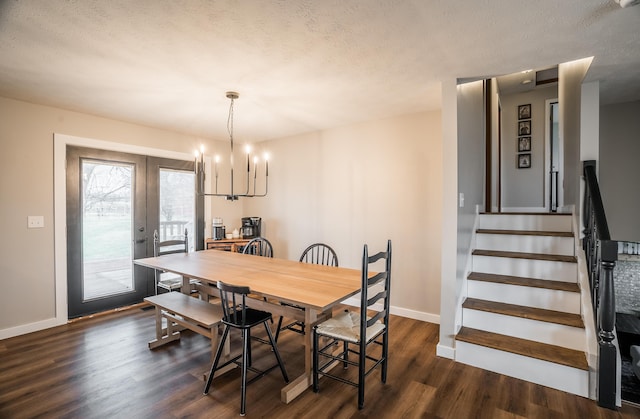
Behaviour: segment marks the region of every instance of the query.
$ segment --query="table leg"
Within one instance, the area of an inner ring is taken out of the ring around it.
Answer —
[[[185,294],[190,295],[191,291],[190,282],[190,278],[186,277],[187,276],[182,276],[182,283],[181,292]]]
[[[317,310],[311,309],[305,309],[305,328],[306,332],[304,336],[304,356],[305,368],[303,374],[298,377],[285,386],[281,391],[281,401],[285,403],[289,403],[308,388],[312,383],[312,361],[313,339],[312,328],[315,324],[318,318],[318,314]]]

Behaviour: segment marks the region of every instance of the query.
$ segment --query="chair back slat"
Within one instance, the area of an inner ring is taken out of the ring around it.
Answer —
[[[379,300],[383,298],[386,298],[387,294],[387,292],[388,291],[384,290],[380,292],[373,297],[367,299],[367,307],[369,307],[373,305]]]
[[[383,280],[387,278],[387,273],[386,271],[384,272],[380,272],[369,278],[368,278],[367,282],[367,286],[370,287],[377,284],[378,283]]]
[[[260,237],[256,237],[248,242],[244,247],[242,253],[247,254],[273,258],[273,249],[271,244],[266,238]]]
[[[321,243],[314,243],[306,248],[303,252],[299,260],[301,262],[338,267],[338,260],[336,252],[328,245]]]
[[[384,318],[386,316],[387,312],[386,310],[382,310],[368,320],[367,321],[367,327],[369,327],[371,326],[379,320]]]
[[[374,263],[383,258],[387,258],[387,252],[383,251],[382,251],[380,252],[379,252],[374,255],[368,257],[368,263],[370,264]]]
[[[220,291],[220,297],[225,321],[244,326],[246,319],[246,297],[250,292],[250,288],[245,286],[236,286],[217,281],[217,287]]]
[[[160,241],[159,238],[158,230],[154,230],[154,257],[160,256],[168,254],[181,253],[188,253],[188,231],[185,227],[184,234],[184,239],[173,239],[164,241]]]

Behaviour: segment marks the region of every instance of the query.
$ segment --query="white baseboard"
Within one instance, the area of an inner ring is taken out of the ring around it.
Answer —
[[[455,360],[455,348],[438,344],[436,348],[436,354],[437,356],[449,359]]]
[[[440,316],[435,314],[428,313],[394,306],[390,306],[390,313],[396,315],[417,320],[436,324],[440,324]],[[352,297],[348,299],[341,302],[348,305],[356,307],[360,307],[360,299],[358,298]],[[373,308],[379,310],[383,307],[374,305]]]
[[[61,325],[66,324],[66,319],[51,318],[41,321],[0,330],[0,340],[9,338],[25,334],[34,332]]]

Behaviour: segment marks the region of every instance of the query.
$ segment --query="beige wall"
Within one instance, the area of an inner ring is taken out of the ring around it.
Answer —
[[[0,229],[4,238],[0,243],[0,274],[2,281],[2,292],[0,296],[0,338],[30,330],[21,326],[35,324],[47,326],[56,313],[56,301],[54,277],[54,147],[53,134],[57,133],[166,150],[192,155],[192,151],[200,144],[213,148],[214,142],[185,135],[40,105],[0,98]],[[27,229],[27,215],[44,215],[45,228],[40,229]]]
[[[394,240],[394,273],[393,304],[405,315],[436,322],[439,309],[441,193],[442,173],[440,114],[436,112],[405,116],[263,143],[258,146],[271,152],[269,197],[230,203],[217,198],[209,199],[211,214],[225,218],[225,224],[236,225],[242,215],[261,215],[265,222],[265,235],[274,241],[277,257],[295,259],[309,242],[322,240],[331,243],[339,253],[342,266],[359,267],[362,245],[369,242],[374,248],[382,247],[388,237]],[[51,326],[56,313],[56,295],[54,249],[54,133],[188,154],[204,142],[209,157],[220,150],[224,160],[226,144],[219,142],[40,105],[0,97],[0,228],[5,239],[0,244],[0,272],[3,288],[0,298],[0,338]],[[26,229],[28,215],[44,215],[45,227],[41,229]]]
[[[545,143],[546,135],[545,112],[546,100],[558,97],[557,86],[541,87],[525,93],[506,95],[501,95],[502,115],[502,182],[502,204],[503,210],[522,208],[533,210],[543,211],[545,207],[546,188],[545,181],[545,151],[547,147]],[[531,104],[531,168],[518,169],[516,160],[518,153],[517,143],[518,133],[518,105]]]
[[[383,250],[387,239],[393,240],[393,271],[392,303],[396,313],[438,322],[440,286],[440,239],[442,179],[441,131],[440,112],[408,115],[260,143],[272,157],[270,164],[270,191],[268,197],[246,200],[244,206],[245,215],[263,217],[263,234],[273,243],[276,258],[298,259],[305,247],[314,242],[325,242],[336,249],[342,267],[360,268],[363,244],[368,243],[372,251]]]
[[[640,197],[638,161],[640,157],[640,118],[640,101],[602,106],[601,111],[600,140],[599,182],[609,228],[612,240],[616,240],[640,242],[640,223],[638,219],[638,208],[640,208]]]
[[[563,148],[564,166],[563,194],[565,206],[576,205],[576,211],[580,213],[580,184],[582,168],[580,160],[580,138],[581,92],[582,82],[591,64],[592,58],[587,58],[559,65],[559,85],[558,90],[560,125],[560,140]]]

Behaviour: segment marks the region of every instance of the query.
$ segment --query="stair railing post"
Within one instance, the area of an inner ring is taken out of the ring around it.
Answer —
[[[617,257],[617,243],[613,241],[603,241],[601,245],[601,255],[602,259],[600,273],[600,301],[598,313],[599,335],[599,367],[598,400],[600,406],[612,409],[616,409],[616,393],[617,385],[616,381],[617,367],[617,349],[613,343],[615,336],[614,331],[616,314],[615,313],[615,296],[613,276],[613,271]]]

